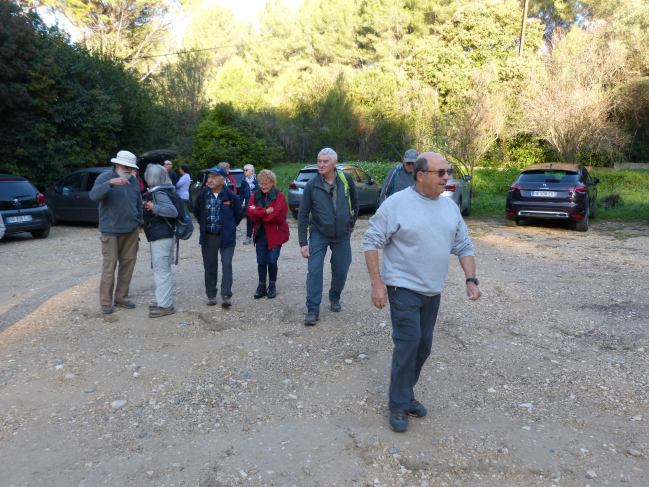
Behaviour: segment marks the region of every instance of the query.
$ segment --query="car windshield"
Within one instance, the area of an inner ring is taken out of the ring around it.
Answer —
[[[534,170],[536,171],[522,172],[517,181],[520,183],[541,182],[549,182],[553,183],[566,182],[579,182],[579,176],[577,173],[564,171],[550,170]]]
[[[35,188],[28,181],[21,181],[5,181],[0,184],[0,199],[7,201],[12,200],[16,198],[33,197],[36,192]]]
[[[317,170],[312,170],[310,171],[302,171],[298,174],[297,181],[302,181],[302,182],[311,180],[318,172]]]
[[[243,181],[245,176],[244,173],[235,172],[231,172],[230,175],[232,175],[234,178],[237,185],[238,185]]]

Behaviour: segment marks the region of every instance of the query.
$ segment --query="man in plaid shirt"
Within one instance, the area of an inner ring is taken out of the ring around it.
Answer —
[[[200,232],[199,244],[201,245],[205,275],[205,287],[207,298],[207,305],[212,306],[216,304],[218,273],[218,254],[220,253],[223,274],[221,284],[222,306],[227,307],[231,306],[233,276],[232,265],[232,260],[236,243],[236,228],[244,216],[238,197],[224,184],[227,174],[224,168],[214,167],[209,170],[207,187],[202,189],[196,199],[193,212],[199,224]]]

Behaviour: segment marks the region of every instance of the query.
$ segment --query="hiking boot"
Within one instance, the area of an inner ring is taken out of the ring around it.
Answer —
[[[175,314],[175,310],[173,305],[170,306],[165,308],[161,307],[156,307],[156,309],[152,310],[148,313],[150,318],[154,318]]]
[[[267,294],[268,299],[272,299],[276,297],[276,286],[274,282],[270,282],[268,287]]]
[[[259,299],[267,295],[266,283],[259,283],[256,291],[254,295],[254,299]]]
[[[248,245],[253,243],[253,241],[252,237],[246,237],[246,238],[243,243],[243,245]]]
[[[339,301],[333,301],[332,299],[331,304],[331,310],[334,312],[340,312],[341,310],[341,306]]]
[[[104,314],[109,314],[114,312],[114,310],[112,307],[108,306],[102,306],[101,309],[101,313]]]
[[[222,295],[222,307],[225,308],[229,308],[231,305],[231,295]]]
[[[310,314],[308,315],[307,315],[304,321],[304,324],[308,326],[315,326],[319,318],[318,315]]]
[[[409,408],[408,415],[419,418],[423,417],[427,415],[427,411],[425,407],[414,398],[411,398]]]
[[[128,300],[126,302],[120,303],[119,303],[115,301],[113,304],[113,306],[118,307],[122,307],[128,309],[133,309],[136,307],[135,303],[132,302]]]
[[[217,300],[216,297],[210,297],[208,296],[206,301],[206,305],[210,306],[214,306],[217,304]]]
[[[407,411],[398,410],[400,411],[391,411],[390,416],[390,425],[394,432],[403,432],[407,431],[408,423]]]
[[[150,303],[148,307],[149,311],[150,311],[154,310],[158,308],[157,302],[152,302],[154,303]],[[174,309],[174,306],[173,305],[169,306],[173,309]]]

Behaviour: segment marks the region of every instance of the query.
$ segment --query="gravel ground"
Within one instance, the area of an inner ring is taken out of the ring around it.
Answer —
[[[180,264],[174,268],[174,300],[178,314],[154,320],[147,317],[147,305],[155,294],[147,244],[142,243],[130,294],[139,307],[102,316],[98,304],[100,244],[95,226],[56,226],[45,241],[25,236],[6,237],[0,244],[0,331],[0,411],[0,486],[271,486],[544,486],[649,485],[648,376],[649,308],[647,278],[649,267],[648,225],[593,221],[589,233],[578,233],[563,224],[533,225],[510,229],[500,221],[469,219],[483,297],[477,303],[466,299],[463,273],[453,257],[442,301],[432,352],[415,392],[429,411],[428,417],[411,421],[408,433],[396,434],[388,428],[387,396],[392,343],[389,310],[375,310],[369,299],[369,282],[362,251],[362,236],[370,215],[362,215],[352,241],[353,261],[339,314],[324,310],[317,327],[304,328],[306,261],[299,256],[296,222],[289,217],[293,238],[282,250],[276,300],[254,300],[256,261],[254,247],[238,245],[234,260],[235,277],[233,308],[205,307],[201,258],[196,237],[181,243]]]

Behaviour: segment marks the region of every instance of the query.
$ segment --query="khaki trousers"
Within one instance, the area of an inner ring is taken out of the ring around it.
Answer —
[[[128,301],[128,295],[130,283],[135,265],[139,242],[140,227],[138,226],[131,232],[125,235],[117,237],[113,236],[101,235],[100,238],[102,244],[103,264],[100,285],[100,305],[103,307],[113,307],[113,289],[114,291],[114,302],[121,303]],[[117,281],[117,285],[115,287],[115,269],[118,262],[119,262]]]

